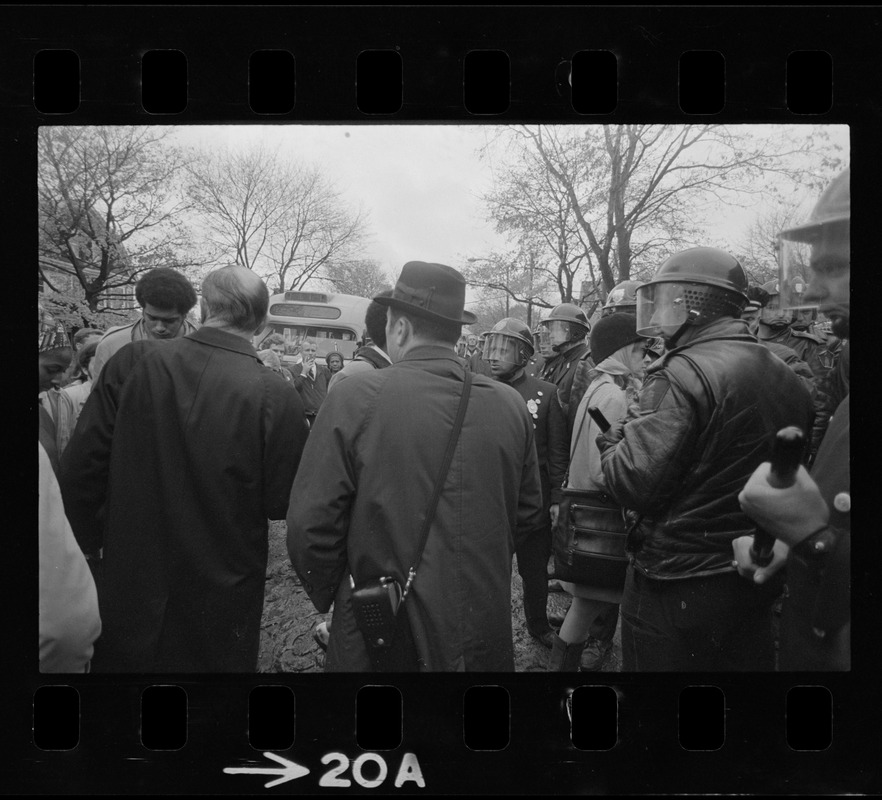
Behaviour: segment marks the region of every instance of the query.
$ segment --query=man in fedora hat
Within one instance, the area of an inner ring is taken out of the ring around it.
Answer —
[[[461,273],[445,265],[411,261],[405,264],[391,296],[374,299],[387,307],[386,346],[393,366],[352,376],[330,392],[317,417],[294,485],[288,524],[288,551],[305,588],[318,611],[334,610],[325,668],[330,671],[369,671],[375,668],[355,619],[351,588],[386,576],[405,586],[411,566],[417,569],[396,622],[395,643],[402,654],[395,669],[429,671],[512,671],[514,666],[510,598],[512,556],[516,543],[544,526],[541,489],[532,420],[520,395],[513,388],[474,374],[461,429],[420,559],[418,555],[422,523],[439,474],[464,386],[465,368],[454,352],[463,325],[476,322],[474,315],[464,311],[465,283]]]

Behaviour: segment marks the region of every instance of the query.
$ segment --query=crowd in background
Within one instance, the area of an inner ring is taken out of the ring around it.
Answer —
[[[267,556],[267,519],[287,519],[289,553],[302,585],[319,611],[334,615],[317,633],[329,670],[472,670],[513,669],[510,581],[513,562],[523,583],[523,618],[531,636],[549,650],[549,670],[606,670],[617,629],[622,633],[623,669],[631,671],[768,670],[776,668],[773,618],[782,605],[780,669],[848,669],[849,660],[848,282],[850,206],[847,171],[825,192],[808,223],[781,234],[812,247],[812,277],[799,311],[786,306],[780,280],[753,287],[735,257],[714,248],[696,247],[671,256],[648,282],[627,281],[613,288],[594,323],[576,303],[561,303],[533,330],[517,318],[502,319],[488,331],[462,334],[476,319],[464,308],[465,282],[456,269],[409,261],[394,289],[376,296],[367,311],[364,338],[351,361],[334,351],[319,364],[315,339],[301,342],[295,364],[284,365],[285,339],[274,334],[256,352],[251,340],[264,327],[269,295],[261,279],[242,266],[210,272],[201,289],[200,326],[186,320],[198,297],[187,279],[173,269],[151,269],[137,284],[140,319],[108,330],[80,329],[72,338],[40,318],[40,665],[45,672],[249,672],[256,668]],[[582,493],[622,518],[621,582],[598,580],[601,551],[573,560],[572,497]],[[393,596],[392,641],[376,645],[360,626],[359,595],[375,583]],[[787,484],[770,479],[769,462],[777,432],[795,425],[807,438],[802,464]],[[562,591],[572,598],[564,616],[548,614],[548,591]],[[776,540],[772,552],[759,557],[757,523]]]

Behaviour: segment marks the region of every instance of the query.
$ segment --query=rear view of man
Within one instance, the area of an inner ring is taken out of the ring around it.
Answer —
[[[664,337],[668,352],[649,368],[639,396],[640,411],[597,438],[606,486],[617,501],[635,515],[628,548],[634,553],[621,602],[623,665],[625,671],[724,671],[771,670],[774,664],[771,613],[776,594],[773,587],[752,587],[738,577],[732,565],[731,542],[754,527],[738,504],[738,493],[749,475],[769,455],[776,431],[789,425],[808,426],[812,414],[810,396],[797,375],[757,342],[740,316],[747,299],[748,280],[738,260],[718,248],[697,247],[673,255],[661,265],[653,278],[638,289],[637,334]]]
[[[441,469],[465,387],[466,370],[454,351],[462,326],[476,321],[464,308],[465,281],[457,271],[443,264],[406,263],[391,297],[374,299],[387,307],[386,344],[393,365],[338,384],[328,396],[312,430],[294,486],[288,524],[288,551],[314,606],[323,613],[335,604],[325,668],[330,671],[368,671],[375,668],[353,610],[352,590],[386,577],[405,587],[411,567],[417,567],[397,623],[393,645],[402,644],[401,670],[440,671],[512,671],[514,666],[511,618],[511,566],[516,544],[545,525],[532,419],[518,392],[481,375],[470,375],[472,383],[461,428],[420,559],[419,552],[422,524]]]
[[[142,309],[142,317],[135,322],[109,329],[100,340],[93,362],[94,375],[99,375],[105,364],[117,351],[130,342],[144,340],[166,341],[186,336],[197,328],[185,318],[197,300],[195,290],[185,277],[172,268],[156,268],[145,273],[136,284],[135,291],[136,300]]]
[[[247,268],[233,265],[209,273],[202,286],[202,327],[190,336],[160,344],[146,339],[123,347],[99,375],[62,463],[61,481],[67,513],[76,538],[87,555],[104,548],[97,586],[104,630],[95,652],[94,672],[250,672],[256,670],[267,558],[267,520],[285,517],[291,485],[307,433],[299,394],[279,375],[261,365],[250,339],[264,324],[269,296],[263,281]]]

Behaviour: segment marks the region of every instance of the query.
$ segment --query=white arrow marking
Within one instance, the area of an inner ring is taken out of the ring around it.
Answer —
[[[224,768],[223,772],[227,774],[247,774],[278,775],[282,776],[265,784],[265,788],[270,788],[288,781],[302,777],[310,773],[309,769],[289,760],[270,752],[264,752],[264,756],[281,764],[283,768],[263,768],[255,767],[233,768]]]

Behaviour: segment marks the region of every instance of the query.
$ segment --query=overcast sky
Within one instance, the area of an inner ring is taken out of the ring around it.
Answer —
[[[368,227],[373,237],[364,256],[379,261],[394,280],[406,260],[436,261],[459,267],[464,257],[485,255],[495,247],[504,247],[505,240],[494,231],[479,196],[492,186],[493,158],[481,160],[477,151],[493,138],[495,126],[427,125],[345,125],[197,126],[175,128],[174,136],[181,144],[244,148],[260,144],[316,166],[326,173],[353,207],[361,205],[368,214]],[[737,240],[760,209],[735,209],[720,205],[710,223],[713,230]],[[833,141],[841,144],[848,154],[848,127],[840,125],[828,127]],[[764,126],[741,126],[761,134]]]

